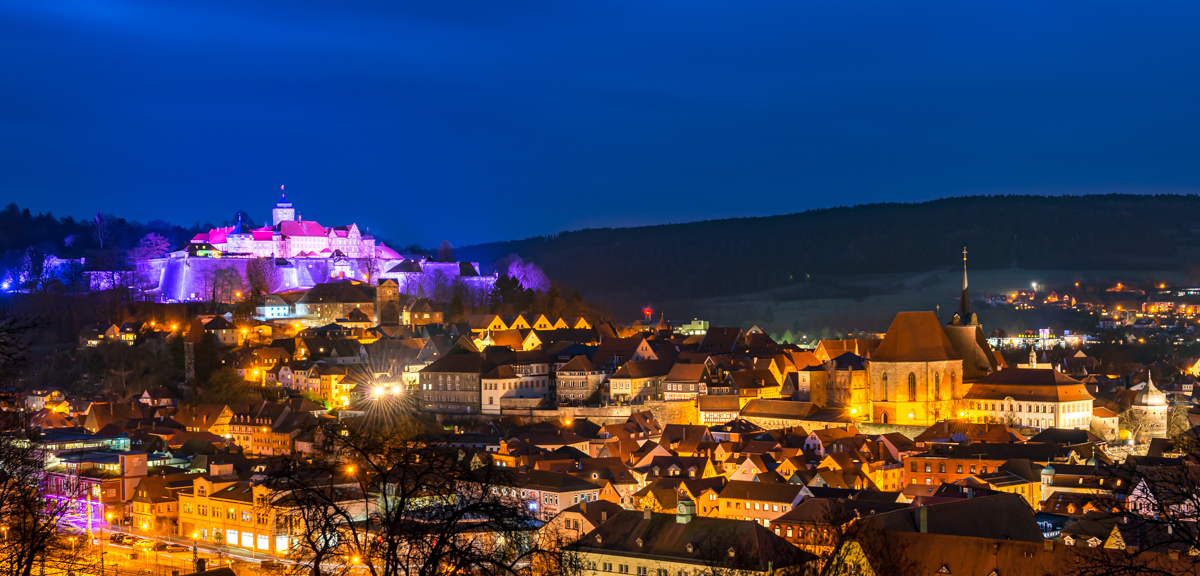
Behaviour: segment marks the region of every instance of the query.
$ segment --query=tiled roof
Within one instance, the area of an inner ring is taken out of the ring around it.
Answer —
[[[872,362],[917,362],[955,360],[962,359],[946,335],[936,315],[929,310],[919,312],[901,312],[897,314],[884,337],[883,341],[871,355]]]
[[[719,518],[693,516],[688,522],[680,522],[676,514],[649,514],[649,519],[642,511],[623,511],[568,547],[577,551],[608,555],[644,557],[658,561],[665,560],[708,567],[712,565],[759,572],[802,565],[814,558],[757,523]],[[728,555],[727,550],[733,550],[733,556]]]

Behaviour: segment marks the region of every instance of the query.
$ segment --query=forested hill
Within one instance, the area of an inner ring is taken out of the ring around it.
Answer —
[[[804,281],[806,274],[829,276],[915,272],[957,266],[966,246],[971,268],[1079,269],[1114,270],[1183,269],[1200,251],[1200,195],[1091,195],[1087,196],[982,196],[949,198],[914,204],[890,203],[812,210],[795,214],[616,229],[588,229],[541,237],[464,247],[458,250],[459,258],[490,263],[512,252],[539,265],[554,279],[594,296],[649,298],[697,298],[747,293]]]

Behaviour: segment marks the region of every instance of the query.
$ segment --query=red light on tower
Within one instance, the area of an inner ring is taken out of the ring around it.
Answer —
[[[652,312],[651,308],[647,307],[643,309],[643,313],[646,320],[648,320],[651,318]]]

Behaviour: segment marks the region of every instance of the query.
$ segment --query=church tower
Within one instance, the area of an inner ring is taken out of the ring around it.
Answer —
[[[295,220],[295,211],[291,203],[286,199],[286,195],[281,192],[281,200],[277,203],[272,211],[273,226],[278,226],[283,221],[290,221]],[[281,185],[281,190],[284,188]]]
[[[963,273],[959,306],[948,324],[943,326],[944,331],[963,361],[962,370],[962,383],[968,384],[998,370],[999,364],[993,351],[988,343],[977,316],[971,309],[966,263],[967,249],[963,248]],[[966,393],[967,387],[963,386],[962,394]]]
[[[951,325],[978,325],[978,318],[971,312],[969,289],[968,291],[967,260],[967,250],[964,246],[963,253],[963,274],[959,306],[957,311],[952,318]]]

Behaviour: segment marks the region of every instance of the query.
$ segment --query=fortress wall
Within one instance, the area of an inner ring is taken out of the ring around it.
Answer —
[[[145,263],[157,271],[150,276],[160,278],[158,289],[162,299],[181,301],[193,299],[193,294],[200,294],[199,299],[204,300],[211,289],[211,279],[218,269],[234,269],[245,282],[247,267],[254,259],[226,258],[177,257],[149,260]],[[276,290],[283,291],[312,288],[316,284],[333,280],[344,272],[347,279],[365,279],[370,264],[367,259],[348,259],[340,264],[329,258],[294,258],[288,260],[289,265],[280,267],[280,285]],[[457,263],[436,263],[428,268],[426,274],[402,274],[388,275],[383,273],[401,261],[397,260],[375,260],[376,271],[375,280],[384,277],[397,279],[402,285],[404,281],[418,281],[425,285],[424,295],[431,295],[433,286],[428,270],[440,271],[451,284],[458,277],[459,267]],[[467,285],[490,291],[496,280],[495,276],[465,277]]]

